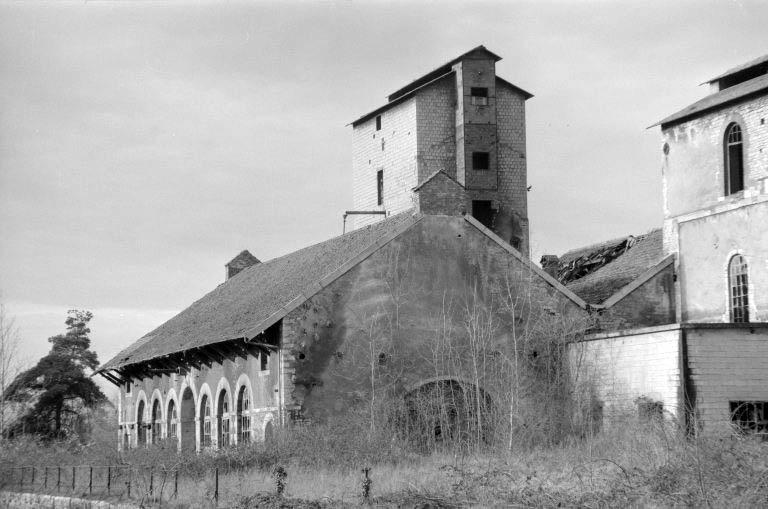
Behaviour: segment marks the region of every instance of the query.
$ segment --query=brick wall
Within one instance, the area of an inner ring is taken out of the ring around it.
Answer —
[[[456,161],[455,114],[456,94],[455,75],[450,75],[420,90],[416,96],[417,110],[418,182],[422,182],[436,171],[442,170],[452,177],[456,179]]]
[[[408,209],[413,206],[411,189],[417,185],[417,161],[416,100],[411,98],[381,113],[381,130],[376,131],[376,118],[372,118],[358,125],[353,128],[353,204],[355,210],[385,210],[389,213],[394,214]],[[355,228],[383,220],[383,215],[361,215],[353,217]],[[384,196],[383,205],[377,205],[377,173],[380,169],[384,171]]]
[[[435,215],[464,215],[467,211],[467,206],[466,193],[463,187],[449,177],[443,172],[439,172],[433,177],[417,189],[415,198],[416,210],[424,214]]]
[[[674,267],[670,265],[610,307],[601,312],[598,317],[598,328],[605,331],[612,331],[636,327],[648,327],[674,323],[676,319],[675,312],[675,296]]]
[[[696,415],[705,432],[722,432],[730,429],[730,401],[768,401],[768,328],[702,328],[685,330],[692,389],[696,403]]]
[[[592,393],[603,406],[603,413],[608,419],[638,414],[636,399],[642,397],[662,403],[664,411],[681,418],[679,406],[681,385],[679,361],[680,330],[678,326],[663,326],[589,336],[583,341],[569,345],[569,355],[574,379],[578,381],[579,393]]]

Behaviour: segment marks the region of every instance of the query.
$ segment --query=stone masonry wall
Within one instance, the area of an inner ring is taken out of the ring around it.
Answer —
[[[353,128],[353,210],[385,210],[392,215],[413,207],[411,189],[417,185],[417,115],[416,100],[411,98],[388,109],[381,113],[381,130],[376,131],[376,117],[372,118],[358,125]],[[382,220],[382,215],[360,215],[354,217],[354,227],[356,228]],[[383,169],[384,182],[383,205],[377,205],[377,173]]]
[[[696,417],[705,432],[721,432],[731,430],[729,401],[757,401],[768,402],[768,328],[739,328],[691,329],[685,330],[692,385],[696,403]]]
[[[417,107],[418,183],[422,182],[436,171],[443,170],[453,178],[457,178],[456,170],[455,107],[456,102],[455,75],[451,75],[422,89],[416,95]]]
[[[597,327],[604,331],[612,331],[638,327],[648,327],[674,323],[676,319],[675,312],[675,296],[674,267],[670,265],[612,306],[599,314]]]

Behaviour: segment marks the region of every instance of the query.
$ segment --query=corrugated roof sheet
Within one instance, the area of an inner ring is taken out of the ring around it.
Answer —
[[[237,276],[228,280],[156,329],[141,338],[98,369],[106,370],[205,345],[244,337],[272,317],[279,316],[281,309],[298,297],[311,285],[315,284],[379,241],[416,223],[419,218],[409,211],[390,217],[385,220],[269,261],[254,265],[241,271]]]
[[[603,302],[616,292],[662,260],[663,256],[663,237],[661,229],[655,229],[646,234],[635,237],[634,242],[625,252],[593,272],[566,284],[566,287],[590,304],[598,304]],[[626,241],[627,237],[621,238],[570,251],[562,256],[560,263],[561,268],[579,258],[588,256],[592,253],[611,249]]]
[[[707,111],[761,92],[768,90],[768,74],[766,74],[738,84],[707,96],[685,108],[663,119],[648,128],[660,125],[664,128],[667,124],[676,123],[685,120],[703,113]]]

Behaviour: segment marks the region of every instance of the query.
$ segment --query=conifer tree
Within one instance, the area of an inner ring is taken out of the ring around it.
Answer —
[[[66,322],[67,332],[48,339],[52,346],[50,352],[32,368],[19,374],[6,391],[7,398],[13,401],[28,403],[15,428],[14,432],[35,433],[48,438],[61,438],[74,429],[72,425],[87,408],[93,408],[107,399],[87,373],[94,370],[98,365],[97,354],[90,350],[90,344],[88,322],[94,317],[90,311],[70,310]]]

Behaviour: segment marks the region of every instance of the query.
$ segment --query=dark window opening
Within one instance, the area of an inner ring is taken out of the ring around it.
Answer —
[[[377,115],[375,120],[376,126],[376,131],[382,130],[381,129],[382,124],[381,119],[381,115]]]
[[[492,202],[489,200],[473,200],[472,205],[472,216],[487,228],[492,228],[495,212],[492,207]]]
[[[488,170],[490,167],[490,154],[487,152],[472,152],[472,165],[474,170]]]
[[[482,87],[471,87],[471,105],[482,105],[484,106],[488,104],[488,88]]]
[[[741,323],[749,322],[748,274],[747,268],[747,263],[744,257],[740,255],[734,255],[729,263],[729,301],[731,320],[732,322]]]
[[[126,395],[131,394],[131,387],[132,385],[130,381],[126,383],[125,389]]]
[[[746,433],[753,433],[768,434],[768,401],[730,401],[731,422],[737,427],[739,431]]]
[[[378,355],[378,364],[382,366],[386,365],[387,363],[388,358],[387,354],[383,352]]]
[[[383,203],[384,186],[383,175],[383,170],[377,170],[377,205],[382,205]]]
[[[642,422],[649,422],[662,419],[663,415],[663,403],[660,401],[656,401],[646,397],[640,397],[635,400],[638,410],[638,416]]]
[[[744,189],[744,180],[743,147],[742,130],[738,124],[732,123],[726,131],[725,144],[725,194],[727,195],[736,193]]]
[[[268,355],[263,352],[261,352],[259,356],[260,358],[260,370],[265,372],[268,368]]]

